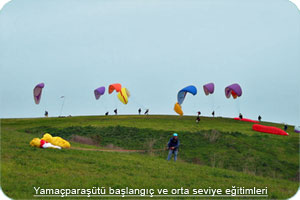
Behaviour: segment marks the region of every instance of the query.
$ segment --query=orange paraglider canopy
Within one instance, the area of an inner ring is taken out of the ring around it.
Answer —
[[[122,87],[121,85],[122,84],[117,83],[109,85],[109,94],[110,94],[115,90],[117,91],[115,92],[120,92]]]
[[[179,103],[176,103],[174,106],[174,111],[181,116],[183,115],[183,112]]]

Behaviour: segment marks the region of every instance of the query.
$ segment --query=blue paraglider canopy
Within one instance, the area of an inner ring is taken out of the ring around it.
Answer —
[[[187,93],[191,93],[191,94],[195,95],[197,94],[197,90],[195,86],[191,85],[189,86],[188,86],[182,89],[178,92],[177,99],[178,103],[181,105],[183,102]]]

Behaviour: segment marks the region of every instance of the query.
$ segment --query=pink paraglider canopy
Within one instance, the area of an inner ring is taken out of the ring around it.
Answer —
[[[214,92],[214,83],[210,83],[203,85],[203,90],[204,88],[205,95],[213,94]]]
[[[230,98],[231,94],[235,100],[236,98],[241,96],[242,94],[242,90],[239,84],[235,83],[235,84],[230,85],[225,88],[225,96],[228,98]]]
[[[33,93],[35,104],[39,104],[41,99],[42,91],[42,90],[44,87],[45,86],[44,83],[38,83],[40,84],[36,85],[33,91]]]

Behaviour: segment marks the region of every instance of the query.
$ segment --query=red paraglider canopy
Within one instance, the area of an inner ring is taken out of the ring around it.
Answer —
[[[281,129],[276,127],[268,126],[266,126],[258,124],[253,124],[252,128],[254,131],[267,133],[279,135],[288,136],[289,134]]]
[[[115,92],[120,92],[122,87],[120,83],[117,83],[109,85],[109,94],[110,94],[115,90],[117,91]]]
[[[245,118],[239,119],[241,118],[234,118],[234,120],[238,120],[248,122],[255,123],[259,123],[259,121],[249,119]]]
[[[235,93],[232,89],[231,93],[234,99],[236,99],[238,97],[237,93]]]

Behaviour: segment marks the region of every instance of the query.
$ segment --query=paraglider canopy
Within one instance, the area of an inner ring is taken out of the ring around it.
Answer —
[[[236,117],[236,118],[233,119],[235,120],[242,121],[254,123],[260,123],[260,122],[255,120],[244,118],[241,119]]]
[[[235,84],[230,85],[225,88],[225,96],[228,98],[230,98],[231,95],[235,100],[238,96],[239,98],[242,94],[242,90],[239,84],[235,83]]]
[[[300,133],[300,126],[295,126],[294,130],[296,133]]]
[[[266,133],[278,135],[288,136],[289,134],[283,130],[279,128],[271,126],[267,126],[258,124],[254,124],[253,123],[252,128],[254,131]]]
[[[44,83],[41,83],[37,84],[33,90],[33,93],[35,104],[39,104],[41,99],[42,91],[43,87],[44,89],[45,84]]]
[[[183,102],[187,93],[191,93],[191,94],[195,95],[197,94],[197,90],[195,86],[191,85],[192,86],[188,86],[182,89],[178,92],[177,99],[179,105],[181,105]]]
[[[120,92],[121,88],[122,88],[121,84],[117,83],[109,85],[109,94],[110,94],[115,90],[117,91],[115,92]]]
[[[96,100],[98,100],[102,94],[103,95],[105,92],[105,87],[100,87],[96,89],[95,88],[94,92]]]
[[[181,107],[177,102],[174,106],[174,111],[181,116],[183,115],[183,112]]]
[[[119,100],[124,104],[127,104],[128,102],[128,97],[130,97],[130,94],[128,90],[126,89],[128,88],[122,88],[120,92],[119,92],[117,96],[118,96]]]
[[[205,95],[213,94],[214,92],[214,83],[209,83],[204,85],[203,86],[203,87]]]

